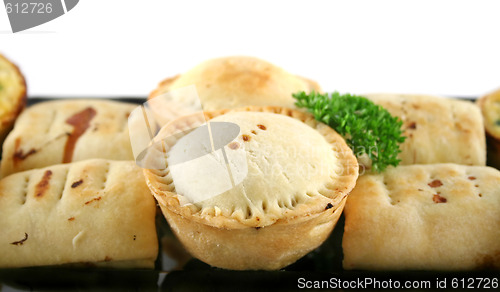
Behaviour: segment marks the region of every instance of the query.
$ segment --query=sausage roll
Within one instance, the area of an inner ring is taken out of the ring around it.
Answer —
[[[436,164],[434,165],[414,165],[391,168],[380,174],[361,176],[348,198],[345,208],[345,227],[343,241],[344,260],[343,265],[345,269],[388,270],[464,270],[487,268],[500,268],[500,171],[490,167],[449,164]]]
[[[141,169],[131,161],[112,161],[96,159],[66,164],[62,164],[13,174],[0,181],[0,268],[73,264],[89,264],[102,266],[152,268],[157,255],[158,247],[155,225],[156,208],[154,199],[148,189]]]
[[[117,160],[133,160],[128,128],[128,117],[130,113],[137,105],[112,101],[94,100],[66,100],[43,102],[32,106],[22,113],[17,121],[13,130],[7,138],[3,146],[3,157],[1,165],[1,177],[17,172],[57,164],[83,160],[91,158],[99,158]]]
[[[402,165],[417,164],[448,163],[454,163],[468,165],[486,165],[486,149],[483,122],[479,108],[473,102],[424,95],[368,94],[366,97],[385,108],[393,115],[401,118],[405,132],[406,140],[401,146],[402,151],[399,156]]]

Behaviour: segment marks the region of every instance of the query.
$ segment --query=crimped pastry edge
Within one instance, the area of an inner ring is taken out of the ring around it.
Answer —
[[[162,211],[174,233],[191,255],[210,265],[225,269],[240,270],[276,270],[288,266],[304,256],[322,244],[331,233],[342,213],[347,197],[343,197],[336,209],[328,209],[307,220],[291,222],[287,225],[275,224],[261,228],[257,227],[233,230],[224,228],[219,228],[192,221],[172,211],[167,207],[160,204]]]
[[[328,209],[332,208],[336,209],[344,198],[345,198],[355,185],[358,174],[358,164],[354,155],[341,136],[328,126],[315,120],[313,116],[309,114],[288,108],[273,106],[262,107],[256,106],[243,107],[245,108],[219,110],[205,113],[205,118],[209,120],[221,115],[231,112],[242,112],[246,111],[259,112],[265,112],[285,115],[299,120],[303,122],[307,125],[319,131],[334,148],[339,153],[344,155],[339,158],[339,164],[347,167],[345,170],[347,175],[332,177],[332,182],[337,182],[337,186],[333,185],[325,185],[323,190],[317,190],[322,195],[317,195],[309,198],[306,202],[297,204],[294,209],[289,209],[283,212],[281,217],[265,224],[256,216],[244,219],[232,217],[227,217],[221,214],[203,214],[202,210],[191,204],[185,205],[181,205],[182,196],[168,190],[168,185],[160,181],[167,173],[159,171],[144,169],[146,180],[149,187],[160,205],[166,207],[173,212],[196,222],[219,228],[227,228],[238,229],[250,227],[262,227],[274,224],[287,224],[296,223],[308,220],[317,216]]]

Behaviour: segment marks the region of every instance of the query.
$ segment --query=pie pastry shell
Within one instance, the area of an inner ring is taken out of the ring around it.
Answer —
[[[291,109],[279,107],[247,107],[238,109],[217,111],[205,113],[206,120],[211,120],[224,115],[250,112],[282,115],[287,118],[291,117],[317,131],[328,146],[328,151],[335,152],[338,164],[345,167],[339,175],[331,174],[321,189],[304,195],[303,199],[291,200],[293,194],[289,195],[290,203],[280,205],[277,212],[252,210],[247,216],[236,211],[228,215],[215,206],[200,207],[195,204],[185,204],[185,197],[176,193],[168,167],[159,170],[145,169],[144,171],[147,183],[160,206],[163,213],[175,234],[193,256],[211,265],[222,268],[238,270],[274,270],[282,268],[294,262],[320,245],[330,234],[341,214],[348,194],[355,185],[358,174],[358,166],[356,158],[341,136],[327,126],[316,121],[311,115]],[[176,122],[186,124],[186,120]],[[270,202],[269,211],[274,206]]]

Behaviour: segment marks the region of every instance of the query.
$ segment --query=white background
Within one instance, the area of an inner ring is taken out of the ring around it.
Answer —
[[[79,4],[67,14],[53,21],[20,33],[12,34],[5,10],[0,8],[0,51],[19,65],[26,76],[31,96],[146,96],[161,79],[186,71],[205,59],[229,55],[251,55],[265,59],[282,67],[289,71],[318,81],[324,90],[356,93],[373,92],[398,92],[435,94],[451,96],[479,96],[500,86],[500,1],[239,1],[80,0]]]

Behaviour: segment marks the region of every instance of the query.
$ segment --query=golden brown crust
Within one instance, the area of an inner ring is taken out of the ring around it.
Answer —
[[[210,120],[218,116],[226,114],[230,112],[266,112],[289,116],[301,121],[319,132],[339,155],[340,164],[345,166],[340,176],[331,179],[337,183],[324,185],[324,189],[320,190],[321,196],[314,196],[304,203],[299,204],[291,210],[286,210],[282,217],[272,224],[291,224],[294,222],[299,222],[307,217],[323,212],[326,205],[331,204],[336,207],[355,185],[358,172],[358,166],[356,158],[341,136],[329,127],[315,120],[312,115],[292,109],[279,107],[263,107],[251,106],[243,108],[228,110],[228,109],[210,112],[205,112],[205,119]],[[172,211],[183,216],[188,217],[192,220],[200,223],[220,228],[233,228],[263,227],[262,223],[258,217],[244,218],[228,218],[220,214],[206,214],[192,204],[186,205],[181,204],[182,199],[174,192],[172,183],[168,177],[169,172],[149,170],[145,169],[145,174],[148,184],[159,203],[169,207],[168,208]]]
[[[500,89],[490,93],[483,96],[477,100],[477,104],[480,108],[484,119],[484,124],[486,133],[487,143],[487,159],[488,165],[493,166],[500,170]]]
[[[497,90],[483,96],[476,101],[477,104],[480,108],[484,118],[484,124],[486,132],[493,138],[500,141],[500,125],[495,124],[500,120],[500,89]]]
[[[266,227],[260,228],[228,229],[215,227],[197,222],[190,221],[190,217],[185,217],[174,212],[162,204],[160,206],[172,229],[185,248],[195,257],[211,265],[226,269],[241,270],[276,270],[291,264],[323,243],[334,228],[341,214],[346,200],[345,196],[337,207],[327,209],[299,221],[287,222],[289,224],[276,224]]]
[[[367,94],[365,96],[388,110],[391,114],[400,118],[403,122],[404,134],[406,138],[405,142],[400,145],[402,151],[398,157],[401,161],[401,165],[443,163],[454,163],[468,165],[486,165],[486,150],[483,120],[479,108],[473,103],[468,101],[444,98],[435,96],[408,94]]]
[[[119,160],[132,160],[133,158],[128,131],[128,115],[137,105],[112,101],[90,100],[57,100],[39,103],[30,107],[20,115],[13,130],[6,139],[3,148],[3,157],[1,165],[1,175],[4,176],[17,172],[56,164],[93,158],[101,158]],[[106,143],[101,141],[113,141]]]
[[[180,77],[180,75],[175,75],[175,76],[167,78],[159,82],[158,86],[150,93],[148,99],[150,99],[169,91],[169,89],[172,83]]]
[[[249,217],[227,216],[213,207],[206,209],[199,208],[193,204],[185,204],[186,200],[182,196],[175,193],[168,170],[144,170],[147,183],[158,202],[173,231],[191,254],[201,260],[211,265],[223,268],[240,270],[249,269],[273,270],[289,265],[321,244],[329,235],[341,214],[348,194],[355,184],[358,173],[358,167],[356,159],[341,137],[329,127],[316,121],[311,115],[291,109],[278,107],[248,107],[240,109],[224,110],[205,113],[206,120],[210,120],[240,112],[262,114],[269,119],[267,112],[293,118],[318,131],[323,142],[331,146],[338,155],[337,163],[346,166],[342,174],[331,178],[331,182],[325,184],[323,188],[316,193],[308,193],[308,198],[288,205],[279,206],[280,215],[269,220],[267,213],[256,215],[252,213]],[[260,129],[272,130],[269,126],[260,125]],[[216,210],[213,212],[206,212],[206,210]],[[181,124],[187,121],[182,119]],[[245,118],[256,117],[252,115]],[[289,194],[290,198],[295,194]]]
[[[16,77],[18,84],[14,84],[4,85],[2,86],[7,86],[18,87],[14,95],[2,97],[3,98],[11,99],[13,102],[12,106],[10,110],[0,117],[0,145],[2,144],[5,138],[12,128],[14,122],[26,105],[27,99],[27,88],[26,81],[23,75],[18,67],[2,55],[0,53],[0,63],[3,63],[7,65],[11,71]]]
[[[319,84],[315,81],[311,79],[305,78],[300,76],[296,76],[299,78],[303,80],[308,83],[308,90],[309,92],[313,91],[317,92],[321,92],[321,88]]]
[[[345,210],[345,224],[343,242],[344,269],[392,270],[465,270],[487,268],[500,268],[500,190],[500,172],[490,167],[449,164],[436,164],[432,165],[414,165],[391,168],[382,174],[361,176],[348,198]]]
[[[224,108],[235,108],[252,105],[259,106],[271,105],[295,108],[292,93],[300,91],[321,91],[319,85],[314,81],[288,73],[282,69],[267,62],[253,57],[234,56],[209,60],[202,63],[184,74],[168,78],[159,83],[158,87],[150,93],[150,99],[166,92],[194,84],[196,88],[204,110],[216,110]]]
[[[158,250],[155,221],[156,206],[143,177],[141,169],[132,161],[113,161],[94,159],[68,164],[55,165],[44,168],[14,174],[0,180],[0,267],[16,267],[57,265],[82,262],[103,263],[107,266],[117,265],[123,267],[153,267]]]

